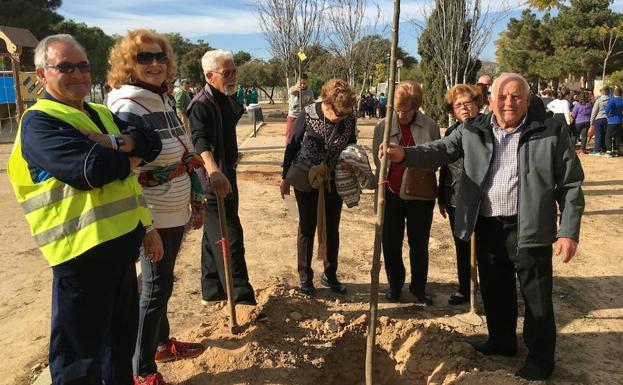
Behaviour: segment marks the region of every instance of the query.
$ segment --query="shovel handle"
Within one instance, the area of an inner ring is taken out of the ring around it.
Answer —
[[[219,242],[222,250],[223,262],[225,273],[227,298],[230,317],[230,330],[232,334],[236,334],[238,330],[234,298],[233,297],[233,283],[231,263],[231,257],[227,231],[226,213],[224,201],[224,197],[217,196],[218,211],[221,235],[221,238]]]
[[[470,238],[470,302],[470,313],[476,313],[476,303],[477,299],[476,295],[477,289],[477,266],[476,243],[475,231]]]

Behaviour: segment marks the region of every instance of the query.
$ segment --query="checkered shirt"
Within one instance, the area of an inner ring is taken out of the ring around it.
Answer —
[[[518,126],[509,132],[498,125],[494,115],[492,113],[491,124],[494,140],[493,158],[484,187],[484,194],[480,209],[480,215],[487,217],[500,216],[512,216],[517,214],[518,198],[518,148],[521,132],[526,120],[525,116]]]

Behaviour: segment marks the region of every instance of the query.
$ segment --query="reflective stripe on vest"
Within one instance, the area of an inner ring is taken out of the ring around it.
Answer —
[[[25,213],[34,238],[50,265],[54,266],[76,257],[101,243],[117,238],[135,229],[139,222],[146,226],[152,223],[151,217],[136,176],[131,173],[125,180],[116,180],[101,187],[90,190],[81,190],[70,186],[54,178],[38,183],[33,183],[26,161],[22,158],[21,143],[21,121],[7,169],[11,183],[17,198]],[[30,110],[38,110],[75,127],[94,132],[101,133],[94,122],[84,113],[72,107],[47,99],[40,99]],[[103,106],[90,103],[109,133],[119,134],[111,113]]]

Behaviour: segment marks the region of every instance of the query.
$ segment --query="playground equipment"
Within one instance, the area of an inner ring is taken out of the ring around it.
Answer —
[[[29,102],[34,102],[38,95],[42,94],[43,87],[38,81],[34,72],[20,73],[20,57],[24,48],[31,48],[37,45],[38,41],[32,33],[28,29],[0,26],[0,58],[2,58],[2,64],[4,64],[4,58],[9,58],[11,66],[11,71],[0,71],[0,124],[4,120],[8,120],[11,128],[10,132],[13,132],[13,120],[17,121],[24,110],[24,101]]]

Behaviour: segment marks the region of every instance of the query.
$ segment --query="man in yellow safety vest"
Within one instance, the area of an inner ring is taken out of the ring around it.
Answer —
[[[138,294],[135,266],[145,231],[149,231],[152,220],[136,177],[131,171],[141,162],[154,160],[161,150],[161,141],[154,132],[141,127],[132,127],[116,119],[103,105],[83,102],[91,87],[90,65],[85,51],[71,35],[54,35],[43,39],[35,49],[36,76],[45,84],[45,95],[23,114],[7,170],[16,196],[25,213],[33,236],[53,271],[51,330],[49,361],[53,384],[132,384],[132,370],[131,361],[136,338],[138,318]],[[162,254],[162,244],[145,244],[145,253]]]

